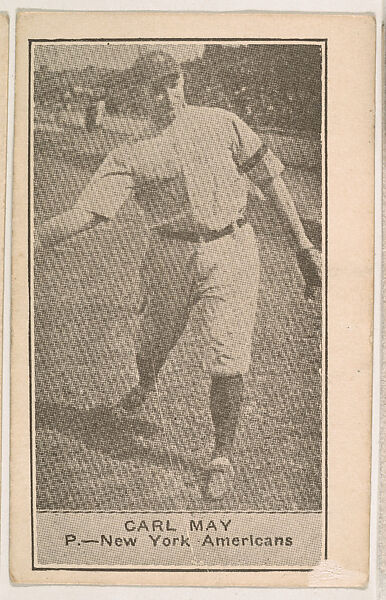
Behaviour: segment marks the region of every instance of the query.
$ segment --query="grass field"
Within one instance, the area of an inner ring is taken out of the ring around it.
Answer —
[[[115,222],[86,233],[44,253],[35,264],[35,380],[37,505],[39,509],[92,510],[190,510],[214,509],[276,511],[321,510],[321,316],[320,294],[314,302],[304,300],[302,280],[296,266],[291,241],[272,210],[252,190],[249,213],[260,242],[262,267],[259,307],[254,339],[253,362],[247,381],[248,396],[242,413],[234,453],[236,476],[235,489],[219,503],[208,504],[201,497],[202,477],[213,435],[208,405],[208,381],[201,369],[199,352],[193,343],[194,331],[189,327],[170,356],[159,381],[159,395],[148,399],[142,420],[134,422],[110,410],[133,384],[136,376],[130,327],[132,312],[138,296],[138,271],[146,243],[139,213],[135,206],[126,206]],[[123,136],[104,130],[89,134],[78,128],[60,131],[39,130],[35,135],[34,208],[36,224],[72,206],[83,186],[104,156]],[[264,135],[287,165],[286,180],[303,218],[321,220],[321,188],[318,152],[313,155],[306,140],[268,133]]]

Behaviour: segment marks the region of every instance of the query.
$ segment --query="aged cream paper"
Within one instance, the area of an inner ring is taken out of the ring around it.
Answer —
[[[4,241],[4,227],[5,205],[6,177],[6,150],[7,128],[8,80],[8,47],[9,25],[8,15],[4,13],[0,13],[0,106],[0,263],[1,267],[0,288],[0,297],[3,298],[3,263]],[[0,315],[2,324],[3,301],[1,301]],[[1,410],[0,412],[0,425],[1,423]]]
[[[133,13],[25,13],[18,16],[13,236],[11,578],[16,583],[63,583],[274,586],[365,586],[368,574],[372,334],[375,22],[371,16]],[[285,182],[302,224],[291,213],[290,222],[313,246],[313,256],[322,256],[323,288],[304,289],[311,267],[303,269],[288,229],[268,200],[272,180]],[[137,338],[152,315],[151,335],[139,344]]]
[[[386,475],[385,471],[386,465],[386,407],[385,386],[386,382],[385,341],[385,322],[383,319],[383,359],[380,416],[380,465],[379,469],[380,481],[379,506],[378,543],[378,577],[379,597],[384,599],[386,591],[386,553],[385,542],[386,520]],[[386,130],[383,123],[383,202],[386,197],[386,166],[384,153],[386,138]],[[385,274],[384,270],[386,249],[384,244],[383,251],[383,316],[385,313]],[[383,122],[386,114],[385,107],[385,79],[383,79]],[[383,75],[385,74],[386,58],[383,47]],[[383,233],[386,229],[386,222],[384,213],[383,218]],[[382,238],[385,239],[385,233]]]

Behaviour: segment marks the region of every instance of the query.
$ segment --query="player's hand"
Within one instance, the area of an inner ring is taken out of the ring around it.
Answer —
[[[298,266],[301,272],[306,285],[305,292],[305,297],[308,299],[314,299],[316,288],[321,288],[322,284],[322,259],[321,252],[313,247],[304,249],[300,249],[296,254]]]

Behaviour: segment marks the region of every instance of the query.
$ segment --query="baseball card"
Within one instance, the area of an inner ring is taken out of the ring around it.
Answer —
[[[11,580],[19,584],[66,583],[136,585],[365,587],[368,576],[372,367],[375,23],[370,15],[38,12],[19,12],[17,24],[12,303]]]

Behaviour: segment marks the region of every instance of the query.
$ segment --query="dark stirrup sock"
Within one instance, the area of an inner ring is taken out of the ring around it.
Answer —
[[[231,453],[242,404],[244,397],[244,385],[242,375],[235,375],[231,376],[212,376],[210,396],[210,408],[215,431],[215,449],[213,455],[213,459],[222,456],[228,457]]]

